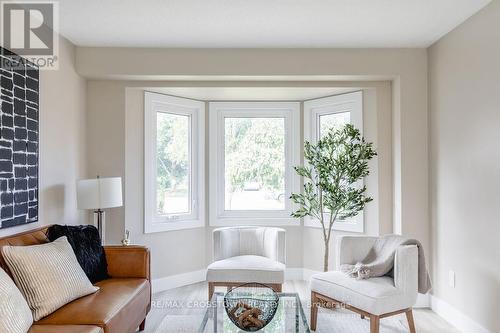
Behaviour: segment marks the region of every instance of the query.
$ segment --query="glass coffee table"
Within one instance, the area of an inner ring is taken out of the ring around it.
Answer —
[[[269,324],[257,332],[265,333],[311,333],[301,303],[300,299],[297,293],[278,293],[279,299],[279,304],[275,315]],[[227,315],[224,305],[224,293],[217,292],[214,293],[198,332],[199,333],[242,333],[244,332],[234,325]]]

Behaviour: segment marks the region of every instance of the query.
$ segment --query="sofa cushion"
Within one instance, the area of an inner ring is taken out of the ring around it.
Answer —
[[[45,225],[44,227],[32,230],[30,230],[20,233],[1,238],[0,239],[0,249],[4,246],[8,245],[15,246],[27,246],[32,245],[43,244],[49,242],[48,238],[46,236],[46,232],[47,228]],[[10,270],[5,262],[1,250],[0,253],[0,267],[5,271],[12,277]]]
[[[83,297],[72,302],[37,322],[35,323],[41,325],[47,324],[58,325],[78,324],[76,325],[95,325],[103,328],[105,333],[111,332],[130,333],[135,332],[140,323],[144,320],[149,302],[150,292],[150,285],[147,279],[131,278],[118,278],[100,281],[95,285],[100,288],[96,293]]]
[[[0,332],[5,333],[26,333],[29,328],[33,323],[33,319],[31,311],[20,291],[12,280],[3,269],[0,269]]]
[[[73,249],[76,257],[80,265],[91,282],[94,283],[109,278],[107,271],[107,264],[103,246],[101,244],[101,240],[98,229],[92,225],[80,225],[76,226],[60,225],[53,225],[48,228],[47,236],[50,241],[53,241],[63,236],[67,237],[68,241]]]
[[[3,256],[13,275],[14,280],[26,299],[31,310],[35,321],[51,313],[62,306],[78,298],[95,292],[97,288],[92,285],[80,266],[71,246],[64,236],[51,243],[28,246],[3,246],[1,249]]]
[[[394,282],[392,278],[387,276],[360,280],[352,278],[341,272],[337,271],[328,272],[316,274],[311,277],[311,290],[340,302],[345,303],[375,315],[379,315],[407,308],[413,306],[413,301],[400,290],[394,286]]]
[[[243,255],[216,261],[208,266],[207,273],[207,281],[212,282],[237,282],[246,283],[253,282],[266,284],[267,283],[283,283],[284,279],[285,265],[281,263],[262,256],[250,255]]]
[[[103,329],[97,326],[85,325],[33,325],[27,333],[69,333],[67,332],[74,333],[103,333]]]

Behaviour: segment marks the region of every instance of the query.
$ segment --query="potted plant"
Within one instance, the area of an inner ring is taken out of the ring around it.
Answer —
[[[332,129],[314,144],[306,141],[304,147],[305,166],[294,167],[295,171],[304,179],[303,193],[292,194],[290,198],[300,207],[291,215],[297,218],[310,217],[316,220],[321,224],[325,249],[324,258],[324,272],[328,271],[329,247],[333,225],[337,220],[349,218],[357,215],[372,198],[365,195],[366,186],[360,185],[360,181],[369,174],[368,161],[372,159],[376,154],[372,143],[367,143],[361,135],[359,130],[350,124],[348,124],[338,130]]]

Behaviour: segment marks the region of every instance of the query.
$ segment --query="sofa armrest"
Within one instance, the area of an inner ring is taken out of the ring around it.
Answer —
[[[150,280],[150,252],[148,248],[141,246],[104,246],[105,253],[108,267],[108,274],[113,278],[144,278]]]

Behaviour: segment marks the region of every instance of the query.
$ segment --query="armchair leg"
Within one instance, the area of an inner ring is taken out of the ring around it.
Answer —
[[[210,282],[208,282],[208,300],[210,301],[213,295],[214,291],[214,283]]]
[[[318,309],[319,305],[319,300],[314,291],[311,294],[311,309],[310,322],[311,330],[314,331],[316,330],[317,322]]]
[[[146,319],[145,317],[142,323],[141,323],[139,327],[139,331],[144,331],[146,323]]]
[[[379,333],[379,323],[380,319],[379,316],[371,315],[370,318],[370,333]]]
[[[410,332],[411,333],[416,333],[415,325],[414,324],[414,320],[413,316],[412,309],[410,309],[406,311],[406,315]]]

